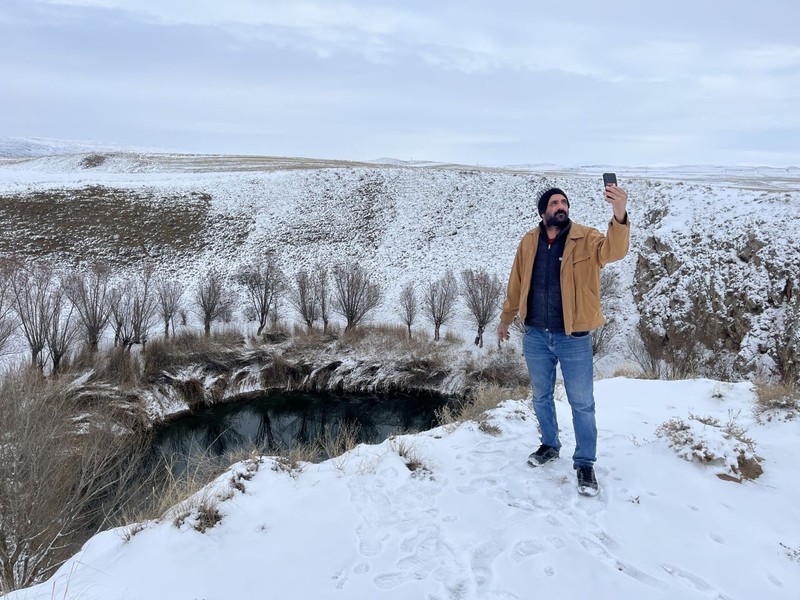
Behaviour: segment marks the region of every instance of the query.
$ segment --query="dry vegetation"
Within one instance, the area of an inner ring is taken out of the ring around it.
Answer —
[[[100,529],[113,523],[130,499],[131,486],[138,476],[139,467],[147,450],[147,438],[130,431],[123,434],[116,419],[98,407],[90,423],[76,422],[75,417],[85,409],[66,397],[61,383],[46,380],[33,369],[18,373],[7,374],[0,383],[0,422],[4,423],[0,436],[0,578],[0,589],[9,590],[30,585],[48,576],[67,558],[76,552],[87,538]]]
[[[85,260],[104,258],[116,264],[134,264],[168,247],[175,253],[197,253],[204,248],[209,221],[208,208],[211,199],[206,195],[194,193],[184,196],[157,196],[146,190],[114,189],[101,186],[89,186],[77,189],[51,190],[0,197],[0,225],[5,233],[0,240],[0,254],[28,257],[59,256]]]
[[[747,479],[756,479],[764,472],[760,464],[761,459],[756,455],[756,443],[747,433],[747,429],[738,423],[739,413],[730,413],[727,422],[722,423],[715,417],[697,415],[689,413],[688,421],[675,417],[661,424],[656,431],[657,436],[665,439],[678,455],[687,460],[692,461],[696,460],[703,464],[716,465],[723,471],[716,474],[722,479],[737,482]],[[694,424],[700,423],[703,427],[699,427]]]
[[[775,383],[761,381],[756,384],[756,402],[754,408],[754,414],[759,421],[770,421],[774,418],[789,420],[795,419],[800,411],[800,390],[794,385]]]
[[[513,388],[502,387],[493,383],[484,383],[475,388],[464,401],[454,408],[446,406],[437,412],[437,419],[444,425],[454,425],[466,421],[472,421],[477,423],[482,431],[491,435],[499,435],[501,432],[500,428],[489,420],[487,412],[496,407],[505,400],[525,398],[530,394],[529,388],[520,386]]]

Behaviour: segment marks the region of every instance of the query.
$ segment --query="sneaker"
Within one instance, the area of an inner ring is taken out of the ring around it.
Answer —
[[[595,496],[599,493],[599,488],[593,467],[589,466],[579,466],[577,469],[577,480],[578,490],[581,495],[588,496]]]
[[[541,445],[536,451],[529,455],[528,460],[528,464],[534,467],[542,466],[558,458],[559,456],[559,450],[554,447],[546,445]]]

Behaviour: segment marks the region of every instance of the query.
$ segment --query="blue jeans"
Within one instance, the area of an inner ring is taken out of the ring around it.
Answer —
[[[592,466],[596,460],[597,431],[593,393],[593,372],[592,339],[590,334],[577,337],[568,335],[564,332],[553,332],[540,328],[528,327],[523,340],[523,350],[531,380],[533,406],[541,432],[541,443],[561,449],[554,399],[554,389],[556,378],[556,364],[560,363],[568,401],[571,407],[576,444],[573,460],[573,467]]]

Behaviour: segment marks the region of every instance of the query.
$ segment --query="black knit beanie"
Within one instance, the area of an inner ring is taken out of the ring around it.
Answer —
[[[553,195],[559,194],[564,196],[567,200],[567,204],[569,207],[569,200],[564,191],[558,188],[551,188],[544,192],[539,198],[537,207],[538,209],[538,213],[540,216],[545,213],[550,199]]]

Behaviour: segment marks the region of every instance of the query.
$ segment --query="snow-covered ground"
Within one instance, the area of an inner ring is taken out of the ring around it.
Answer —
[[[800,586],[800,478],[800,418],[786,419],[786,413],[754,421],[752,385],[696,380],[665,382],[617,378],[597,382],[600,496],[592,499],[577,495],[570,458],[574,443],[566,401],[556,402],[562,429],[562,458],[544,468],[531,469],[525,459],[537,444],[536,421],[526,400],[508,401],[492,412],[491,422],[503,432],[496,436],[483,432],[473,423],[396,438],[375,446],[361,445],[342,457],[287,473],[267,457],[257,466],[240,462],[199,495],[207,503],[215,497],[221,520],[201,533],[197,509],[177,510],[160,521],[104,532],[94,537],[46,583],[7,595],[7,600],[125,600],[325,599],[527,600],[540,597],[689,600],[797,599]],[[733,416],[753,441],[764,471],[757,480],[738,483],[717,478],[735,458],[735,441],[711,424],[710,416],[725,425]],[[660,424],[676,417],[694,425],[694,441],[675,448],[655,433]],[[690,462],[678,454],[697,454],[699,446],[720,457],[715,463]],[[232,480],[244,485],[244,491],[231,488]]]

